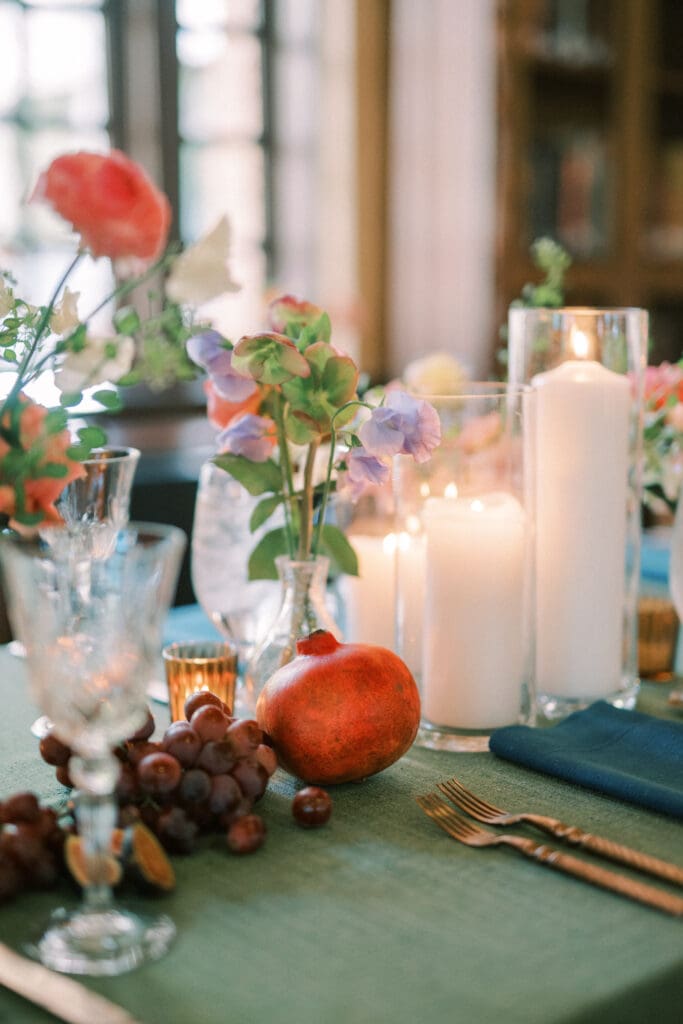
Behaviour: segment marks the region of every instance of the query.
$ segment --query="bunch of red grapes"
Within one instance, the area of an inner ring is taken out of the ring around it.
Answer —
[[[0,804],[0,902],[10,898],[22,889],[29,887],[49,887],[56,882],[62,863],[62,851],[65,835],[58,822],[56,812],[50,808],[41,808],[35,795],[28,792],[16,793]]]
[[[212,693],[202,691],[191,695],[185,703],[186,721],[172,722],[159,742],[151,741],[156,726],[151,711],[137,733],[114,750],[121,764],[116,793],[119,804],[119,823],[123,828],[141,819],[157,835],[166,849],[173,853],[191,853],[201,832],[225,830],[228,848],[237,854],[256,851],[265,841],[266,829],[262,818],[253,812],[253,806],[263,795],[277,764],[276,755],[256,721],[233,718],[228,706]],[[55,767],[58,780],[69,787],[68,764],[71,750],[53,732],[41,740],[40,751],[44,760]]]

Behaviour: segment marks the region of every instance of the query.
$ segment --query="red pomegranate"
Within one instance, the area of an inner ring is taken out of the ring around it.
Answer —
[[[406,752],[416,736],[420,717],[420,702],[416,683],[404,662],[390,650],[370,644],[341,644],[328,632],[319,631],[297,642],[297,657],[277,671],[266,684],[258,699],[256,713],[259,724],[271,737],[281,765],[292,774],[308,783],[333,784],[363,779],[388,767]]]

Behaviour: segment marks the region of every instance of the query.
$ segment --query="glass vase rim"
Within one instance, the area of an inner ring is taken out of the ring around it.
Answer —
[[[188,640],[190,641],[174,641],[164,646],[161,653],[164,660],[182,661],[187,664],[202,666],[211,663],[222,662],[228,660],[233,660],[237,658],[236,646],[228,640],[204,641]],[[185,654],[181,652],[194,648],[215,648],[215,653],[202,655]]]
[[[567,305],[559,307],[549,307],[545,306],[539,307],[513,306],[508,309],[508,316],[518,318],[523,316],[543,318],[551,318],[557,315],[587,316],[591,315],[597,318],[608,315],[625,317],[636,314],[648,316],[648,308],[638,306],[610,306]]]
[[[461,401],[465,399],[494,399],[499,397],[522,396],[533,393],[534,389],[529,384],[501,381],[488,381],[472,380],[463,383],[462,388],[444,393],[423,393],[415,391],[408,391],[412,396],[432,404],[437,404],[452,401]]]
[[[278,568],[287,566],[298,567],[309,567],[313,568],[326,562],[329,566],[329,556],[322,554],[312,555],[303,559],[295,557],[293,558],[286,554],[282,554],[275,557],[274,561]]]
[[[77,460],[83,465],[94,465],[128,461],[135,459],[139,459],[141,455],[141,450],[133,446],[117,445],[106,445],[91,449],[90,455],[87,459]]]
[[[185,546],[187,538],[185,532],[180,528],[170,524],[131,520],[121,529],[120,533],[136,534],[136,539],[147,537],[172,547],[181,548]],[[19,549],[24,555],[41,559],[58,561],[52,548],[42,541],[39,535],[33,536],[28,536],[17,531],[11,534],[0,530],[0,547]],[[48,529],[60,529],[60,524],[49,523]]]

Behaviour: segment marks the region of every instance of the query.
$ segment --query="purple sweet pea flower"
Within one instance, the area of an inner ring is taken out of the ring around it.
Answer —
[[[409,454],[419,463],[427,461],[433,449],[441,442],[440,422],[437,412],[427,401],[415,398],[402,391],[389,391],[386,404],[373,410],[368,420],[361,426],[358,435],[368,453],[381,457],[392,456],[396,454]]]
[[[346,459],[347,469],[342,484],[342,490],[348,491],[353,502],[359,499],[370,485],[383,486],[389,478],[390,467],[374,455],[370,454],[363,448],[354,448]]]
[[[273,424],[272,420],[252,414],[244,414],[233,422],[218,435],[217,444],[220,452],[243,456],[253,462],[265,462],[269,457],[275,444]]]
[[[219,395],[230,402],[242,402],[253,394],[257,386],[253,380],[238,373],[232,366],[233,352],[224,347],[222,335],[213,330],[209,330],[190,337],[186,343],[186,350],[190,359],[207,371]]]

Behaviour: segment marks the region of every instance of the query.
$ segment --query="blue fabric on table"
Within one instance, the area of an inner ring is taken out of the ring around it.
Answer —
[[[643,535],[641,550],[641,579],[649,581],[657,581],[668,584],[670,556],[670,535],[668,531],[660,533],[653,531]]]
[[[498,756],[533,769],[662,813],[683,819],[683,724],[657,718],[639,712],[622,710],[600,701],[549,728],[533,728],[525,726],[510,726],[495,731],[490,740],[490,750]]]

